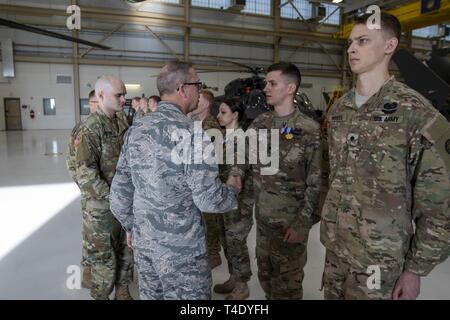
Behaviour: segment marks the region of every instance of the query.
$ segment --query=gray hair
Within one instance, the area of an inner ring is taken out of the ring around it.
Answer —
[[[190,71],[193,65],[190,63],[178,61],[171,61],[166,64],[161,70],[159,75],[157,79],[157,88],[159,92],[160,96],[167,94],[171,94],[175,92],[179,85],[190,80]]]

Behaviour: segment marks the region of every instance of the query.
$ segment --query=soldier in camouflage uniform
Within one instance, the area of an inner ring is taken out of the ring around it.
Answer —
[[[157,108],[158,103],[162,100],[161,99],[160,97],[156,95],[153,95],[149,97],[148,105],[149,113],[151,112],[155,112]]]
[[[206,225],[206,230],[208,254],[209,263],[211,270],[218,266],[222,263],[220,255],[220,230],[216,215],[212,213],[203,213],[203,217]],[[203,130],[206,131],[209,129],[221,129],[221,128],[216,118],[211,115],[211,109],[214,102],[214,96],[212,92],[208,90],[201,90],[200,96],[197,109],[190,113],[188,116],[195,121],[201,121]]]
[[[328,114],[328,125],[330,160],[330,188],[322,211],[321,240],[327,250],[323,281],[325,299],[415,299],[420,291],[420,276],[425,276],[439,263],[448,257],[450,246],[450,212],[449,208],[450,180],[450,125],[440,113],[421,95],[389,75],[388,64],[400,40],[400,24],[395,16],[381,13],[381,30],[368,27],[369,14],[357,20],[349,38],[349,61],[352,71],[358,76],[356,87],[341,98]]]
[[[294,105],[293,98],[300,84],[300,72],[294,64],[280,63],[269,67],[266,79],[267,84],[264,90],[269,104],[274,106],[274,111],[261,114],[252,123],[247,131],[249,133],[251,129],[276,129],[280,130],[279,145],[279,169],[274,175],[261,175],[262,164],[252,165],[255,194],[255,211],[257,227],[256,252],[259,281],[268,299],[301,299],[303,295],[302,287],[303,269],[306,263],[308,234],[313,222],[313,214],[319,202],[321,179],[321,156],[319,124],[299,111]],[[245,165],[237,166],[232,169],[232,175],[244,176],[244,171],[249,162]],[[273,142],[269,141],[269,151]]]
[[[129,111],[126,113],[124,112],[125,115],[127,120],[128,125],[130,126],[133,124],[133,120],[135,115],[139,109],[140,105],[140,97],[133,97],[131,101],[131,107],[130,105],[127,111]]]
[[[83,268],[83,273],[81,285],[85,288],[90,288],[91,269],[90,264],[88,257],[87,250],[87,240],[86,236],[89,231],[88,224],[87,226],[85,217],[86,213],[86,197],[82,192],[81,197],[82,221],[83,226],[82,237],[82,255],[81,264]],[[75,156],[75,149],[74,142],[80,128],[84,121],[81,121],[76,124],[71,133],[69,140],[67,155],[66,160],[66,166],[69,173],[74,182],[79,186],[77,179],[77,175],[76,170],[77,166]],[[90,113],[96,112],[98,102],[95,94],[95,90],[92,90],[89,94],[89,109]]]
[[[121,118],[116,116],[116,112],[121,111],[125,101],[126,88],[120,80],[111,76],[103,76],[96,83],[96,93],[99,104],[97,111],[88,117],[81,127],[74,142],[77,179],[79,185],[86,200],[86,213],[85,220],[90,229],[87,235],[88,246],[87,251],[91,265],[91,296],[95,299],[108,299],[115,285],[115,299],[131,299],[127,286],[132,282],[133,258],[131,250],[126,246],[125,232],[112,214],[109,207],[109,197],[110,187],[119,156],[124,134],[129,125]]]
[[[144,116],[149,113],[148,106],[148,98],[144,97],[143,96],[140,100],[139,108],[134,115],[133,119],[133,123],[134,125],[135,121],[140,119]]]
[[[200,84],[197,74],[190,64],[182,62],[171,62],[163,67],[157,80],[157,85],[162,99],[156,111],[141,119],[127,132],[111,190],[110,202],[113,213],[128,232],[133,234],[133,247],[138,270],[140,299],[209,299],[211,294],[211,273],[207,258],[205,234],[201,211],[214,212],[225,212],[237,208],[236,189],[221,183],[218,178],[218,169],[212,154],[203,159],[197,148],[201,147],[206,148],[211,142],[200,127],[196,128],[202,136],[199,145],[194,145],[194,122],[185,115],[197,106]]]
[[[242,300],[249,297],[249,291],[247,283],[250,279],[252,274],[250,264],[249,254],[247,244],[247,238],[253,224],[253,210],[254,198],[252,184],[252,178],[249,174],[250,170],[247,170],[243,188],[239,196],[239,206],[238,210],[217,217],[220,228],[221,241],[228,264],[228,268],[230,276],[228,280],[222,284],[218,284],[214,286],[214,292],[222,294],[228,293],[225,300]],[[243,131],[239,124],[245,122],[245,108],[238,98],[225,100],[220,106],[219,113],[217,118],[221,126],[227,128],[227,134],[223,146],[225,155],[232,152],[235,153],[233,163],[225,163],[219,166],[221,181],[226,181],[233,165],[237,163],[238,139],[233,139],[232,133],[238,134]]]

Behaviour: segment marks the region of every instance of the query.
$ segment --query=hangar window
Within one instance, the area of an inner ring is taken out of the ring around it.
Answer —
[[[45,98],[44,97],[43,102],[44,115],[56,115],[56,100],[53,98]]]
[[[312,6],[310,2],[306,0],[295,0],[291,2],[296,6],[297,10],[295,10],[293,6],[289,3],[282,5],[287,2],[284,0],[282,1],[281,14],[280,12],[282,18],[295,19],[301,19],[301,18],[297,11],[298,10],[305,19],[310,19],[312,16]],[[326,14],[324,20],[331,14],[333,14],[323,23],[327,24],[340,25],[340,11],[339,6],[331,4],[323,3],[322,4],[326,9]]]
[[[291,2],[295,5],[295,6],[300,12],[302,16],[306,19],[309,19],[311,16],[311,12],[312,8],[310,3],[306,0],[295,0]],[[281,17],[285,18],[296,19],[302,19],[292,5],[288,3],[284,5],[283,4],[287,1],[283,1],[281,9]]]
[[[159,2],[165,3],[176,4],[180,4],[180,0],[159,0]]]
[[[325,24],[340,25],[340,11],[339,6],[334,5],[330,4],[324,4],[326,3],[322,4],[326,7],[326,17],[328,17],[331,13],[331,16],[324,22]]]
[[[269,16],[271,13],[271,5],[269,0],[246,0],[246,5],[243,11],[242,12]]]
[[[230,4],[230,0],[192,0],[191,5],[193,6],[200,7],[204,7],[218,9],[224,9],[228,8]]]
[[[271,7],[270,0],[246,0],[246,4],[244,8],[241,12],[244,13],[248,13],[264,15],[271,15]],[[218,9],[227,9],[231,6],[233,1],[229,0],[192,0],[192,6],[200,7],[204,7]]]

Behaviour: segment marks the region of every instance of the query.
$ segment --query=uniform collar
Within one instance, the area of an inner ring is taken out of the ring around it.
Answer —
[[[99,106],[96,111],[96,114],[97,112],[100,116],[105,117],[110,121],[112,121],[117,118],[116,114],[115,113],[113,118],[110,118]]]
[[[179,105],[173,103],[168,101],[161,101],[158,105],[158,109],[160,106],[162,111],[164,109],[177,112],[183,114],[186,118],[190,119],[184,113]]]
[[[380,108],[380,105],[385,99],[393,85],[395,81],[395,76],[392,75],[381,87],[378,92],[371,96],[366,103],[359,108],[356,105],[355,100],[356,88],[353,88],[347,95],[342,104],[342,106],[346,108],[350,108],[363,113],[369,112]]]

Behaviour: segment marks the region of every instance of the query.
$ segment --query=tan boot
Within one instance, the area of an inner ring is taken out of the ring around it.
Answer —
[[[246,282],[236,281],[236,283],[234,289],[225,298],[225,300],[244,300],[248,298],[249,296],[249,291],[248,286]]]
[[[85,266],[83,272],[81,285],[83,288],[90,289],[91,285],[91,267],[89,266]]]
[[[236,277],[232,275],[230,275],[230,278],[222,284],[216,284],[213,289],[215,293],[222,294],[224,294],[232,292],[235,286],[236,282]]]
[[[116,286],[115,295],[115,300],[134,300],[130,294],[128,285],[118,285]]]
[[[212,255],[209,259],[209,265],[211,270],[212,270],[216,267],[222,264],[221,258],[219,254],[215,254],[217,255]]]

